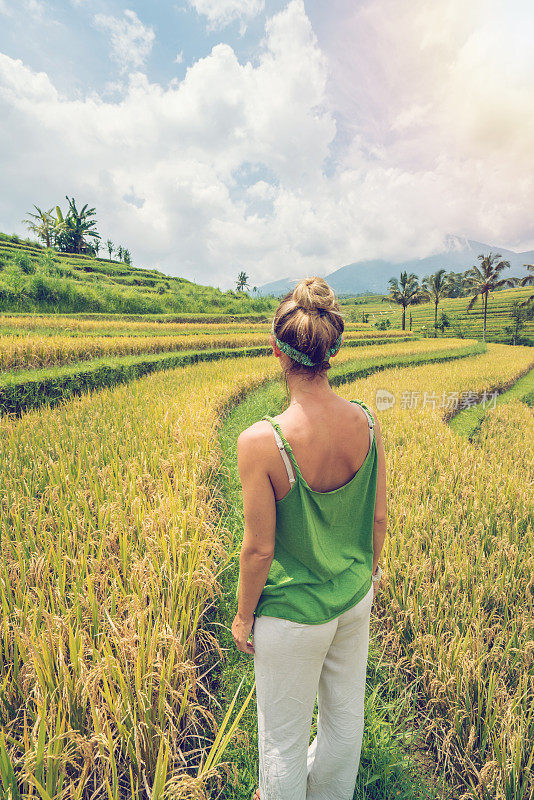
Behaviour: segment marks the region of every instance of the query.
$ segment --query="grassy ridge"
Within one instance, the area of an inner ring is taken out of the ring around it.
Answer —
[[[242,347],[265,346],[269,344],[267,332],[261,330],[253,331],[242,330],[231,333],[214,331],[206,334],[191,331],[184,335],[150,336],[109,336],[105,337],[89,336],[40,336],[31,334],[17,337],[0,335],[0,372],[13,372],[23,369],[37,369],[70,364],[95,358],[115,357],[193,349],[217,349]],[[347,333],[344,342],[345,346],[353,347],[411,340],[415,337],[385,337],[369,338],[356,334]]]
[[[470,408],[463,409],[449,421],[451,428],[456,432],[472,440],[482,424],[487,414],[491,412],[496,406],[514,400],[518,400],[530,406],[534,406],[534,367],[524,375],[514,382],[512,386],[498,395],[494,405],[493,401],[485,406],[480,403]]]
[[[232,349],[187,351],[148,355],[98,359],[74,364],[66,367],[18,372],[0,377],[0,413],[19,415],[26,410],[39,407],[44,404],[54,405],[86,391],[106,388],[131,381],[150,373],[199,362],[259,355],[265,355],[270,351],[271,347],[245,347]]]

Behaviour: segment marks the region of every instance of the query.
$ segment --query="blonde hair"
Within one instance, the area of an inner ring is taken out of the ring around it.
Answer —
[[[329,351],[344,330],[344,321],[335,293],[323,278],[315,276],[305,278],[299,281],[291,292],[285,295],[274,315],[273,327],[276,337],[293,348],[305,354],[314,362],[313,366],[304,365],[292,359],[288,371],[293,372],[297,371],[307,373],[312,377],[319,372],[330,368]]]

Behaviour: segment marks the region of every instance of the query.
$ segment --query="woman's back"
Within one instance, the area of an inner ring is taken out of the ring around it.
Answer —
[[[272,418],[280,427],[290,446],[303,478],[307,485],[317,492],[328,492],[346,485],[363,465],[370,448],[368,419],[361,407],[333,393],[318,402],[312,398],[301,404],[294,404],[281,414]],[[277,502],[289,492],[289,481],[283,461],[277,455],[278,451],[271,447],[274,457],[270,465],[269,473]],[[263,423],[266,437],[273,439],[270,423]]]
[[[373,530],[378,466],[373,417],[363,403],[357,412],[355,405],[362,401],[346,402],[329,391],[333,401],[325,403],[330,415],[317,412],[313,402],[303,399],[298,408],[290,408],[290,422],[311,479],[315,472],[314,487],[308,482],[296,457],[296,453],[278,422],[268,415],[265,419],[271,429],[271,453],[275,444],[278,451],[276,477],[281,484],[280,464],[284,464],[286,489],[276,500],[275,548],[270,570],[255,610],[256,617],[266,615],[312,624],[323,623],[343,613],[358,602],[368,592],[371,582],[373,551]],[[336,481],[324,467],[325,461],[334,467],[336,448],[343,454],[340,459],[344,469],[335,469]],[[364,416],[366,445],[361,444],[360,412]],[[356,442],[359,450],[356,459],[351,449]],[[314,423],[320,427],[320,436],[316,437]],[[274,490],[275,478],[268,473]]]

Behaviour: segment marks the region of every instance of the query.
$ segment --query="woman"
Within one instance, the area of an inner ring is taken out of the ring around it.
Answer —
[[[259,736],[259,785],[253,800],[352,800],[359,765],[363,731],[364,699],[371,609],[381,572],[378,562],[386,534],[386,488],[384,451],[378,422],[361,400],[345,401],[332,390],[328,380],[329,360],[341,347],[344,322],[333,291],[321,277],[304,279],[282,300],[274,316],[270,341],[285,375],[290,396],[289,408],[275,417],[265,416],[238,436],[238,466],[242,484],[245,522],[238,591],[238,611],[231,627],[237,649],[254,656]],[[317,736],[308,748],[316,694],[318,699]]]

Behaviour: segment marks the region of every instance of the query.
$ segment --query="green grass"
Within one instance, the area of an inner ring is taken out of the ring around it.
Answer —
[[[491,396],[485,404],[480,403],[460,411],[449,421],[451,428],[460,435],[472,440],[482,424],[487,414],[491,413],[492,408],[496,405],[508,402],[512,400],[520,400],[530,406],[534,406],[534,368],[532,368],[508,389],[497,396],[494,402]]]

